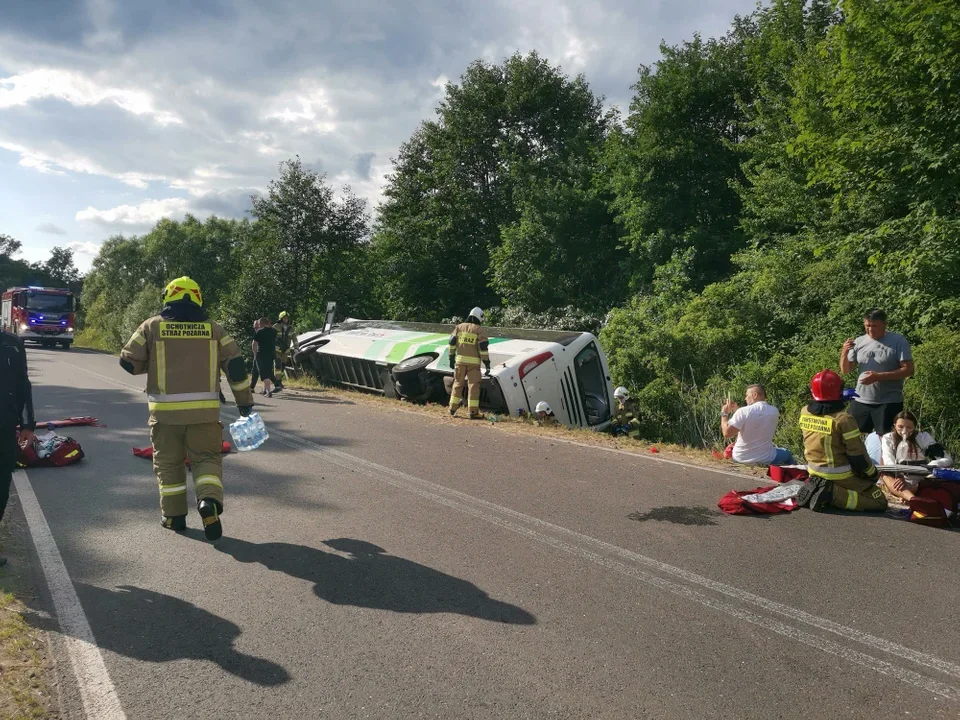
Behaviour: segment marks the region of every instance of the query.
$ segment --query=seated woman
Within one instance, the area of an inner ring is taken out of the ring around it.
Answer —
[[[950,460],[942,445],[936,442],[929,432],[918,432],[917,418],[910,411],[903,411],[895,416],[894,430],[882,437],[882,465],[924,465],[933,460],[941,460],[940,464],[949,464]],[[885,473],[880,476],[884,486],[888,492],[895,496],[908,501],[914,497],[920,477]]]

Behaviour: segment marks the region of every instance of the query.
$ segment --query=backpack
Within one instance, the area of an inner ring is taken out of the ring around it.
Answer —
[[[76,463],[86,457],[79,443],[73,438],[50,434],[40,438],[35,438],[34,442],[19,447],[17,463],[19,467],[60,467]]]
[[[910,518],[911,522],[929,526],[945,528],[951,525],[957,526],[960,522],[960,483],[953,481],[942,481],[925,479],[921,481],[915,497],[908,503],[911,511]],[[948,519],[946,511],[950,511],[953,515]]]

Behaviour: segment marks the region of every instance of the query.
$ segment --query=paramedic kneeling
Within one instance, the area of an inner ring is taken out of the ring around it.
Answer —
[[[843,390],[843,379],[833,370],[823,370],[812,378],[811,389],[814,401],[801,411],[799,425],[803,435],[804,451],[810,480],[798,501],[816,512],[830,506],[843,510],[884,511],[888,505],[881,488],[877,486],[878,472],[865,449],[856,420],[844,407]]]
[[[733,401],[728,399],[721,409],[721,429],[725,438],[736,438],[732,458],[737,463],[751,465],[793,465],[794,457],[788,449],[776,447],[773,442],[779,420],[779,412],[777,408],[767,403],[765,389],[762,385],[754,384],[747,388],[745,396],[746,406],[741,408]]]

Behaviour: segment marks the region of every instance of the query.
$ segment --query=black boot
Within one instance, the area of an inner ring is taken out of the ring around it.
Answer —
[[[818,512],[829,507],[832,500],[832,483],[820,477],[813,476],[808,481],[797,497],[798,504],[802,507],[807,507],[812,510]]]
[[[186,530],[186,515],[179,515],[177,516],[162,516],[161,523],[162,527],[178,532]]]
[[[222,525],[219,517],[223,507],[216,501],[212,499],[204,499],[198,502],[198,511],[203,521],[204,533],[207,540],[214,541],[220,539],[222,535]]]

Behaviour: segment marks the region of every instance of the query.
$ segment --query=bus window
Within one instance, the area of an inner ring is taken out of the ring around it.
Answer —
[[[575,362],[575,370],[581,393],[581,398],[586,409],[587,423],[590,426],[598,425],[610,419],[610,409],[607,394],[607,385],[598,351],[593,342],[577,355]]]

